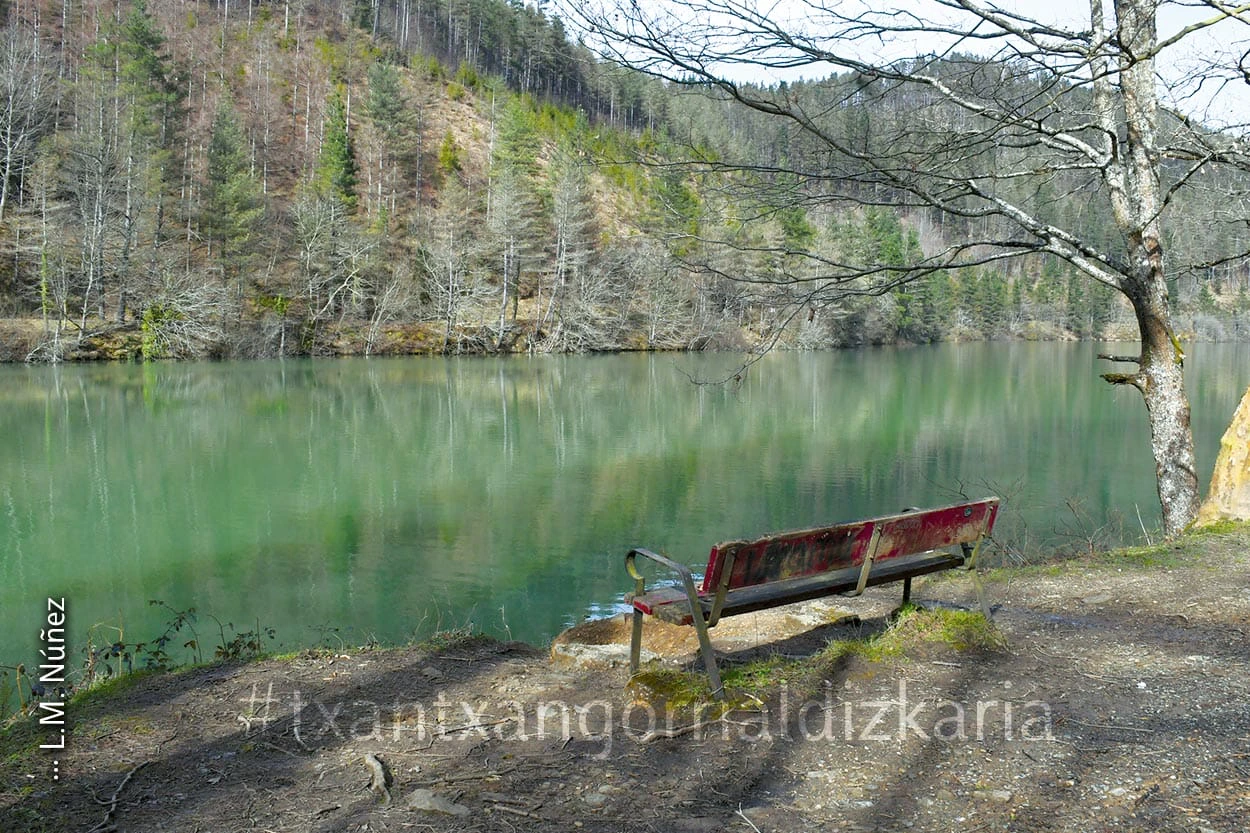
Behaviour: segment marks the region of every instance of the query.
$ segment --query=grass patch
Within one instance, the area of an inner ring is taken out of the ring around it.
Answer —
[[[1222,520],[1200,528],[1193,528],[1175,540],[1140,546],[1132,546],[1056,558],[1042,563],[997,567],[985,573],[987,580],[1002,580],[1014,577],[1032,577],[1061,578],[1078,574],[1084,570],[1114,569],[1119,570],[1164,570],[1190,568],[1219,568],[1225,554],[1243,551],[1250,543],[1250,523]]]
[[[99,678],[88,686],[74,692],[69,701],[68,708],[79,710],[92,707],[123,694],[135,686],[141,680],[158,674],[173,673],[147,669],[140,669],[127,673]]]
[[[809,684],[813,673],[826,674],[838,663],[854,658],[873,663],[901,660],[929,653],[936,646],[958,651],[1001,650],[1006,647],[1005,637],[982,613],[940,608],[931,610],[907,607],[886,630],[866,638],[833,640],[821,652],[809,659],[793,659],[777,656],[720,668],[725,697],[724,701],[716,701],[700,663],[692,671],[655,667],[644,669],[630,679],[629,688],[636,700],[672,711],[695,709],[702,715],[717,716],[731,710],[758,706],[771,690],[790,683]]]
[[[857,657],[869,662],[880,662],[913,656],[935,646],[944,646],[959,651],[986,650],[1000,650],[1006,647],[1005,639],[995,626],[979,612],[945,609],[922,609],[910,606],[902,611],[894,623],[880,634],[864,639],[838,640],[830,643],[819,656],[826,662],[835,662],[844,658]]]
[[[919,645],[946,645],[958,651],[1001,650],[1006,648],[1005,637],[992,622],[979,612],[946,609],[918,610],[906,611],[893,626],[877,639],[898,651],[897,655],[906,655],[911,647]]]
[[[1203,537],[1211,535],[1220,535],[1250,532],[1250,522],[1240,521],[1229,519],[1220,519],[1199,527],[1193,527],[1186,533],[1186,537]]]
[[[416,643],[412,647],[426,650],[433,653],[453,649],[470,647],[493,641],[490,637],[467,628],[458,628],[446,630],[439,630],[427,638]]]
[[[1173,569],[1193,565],[1195,553],[1180,545],[1167,543],[1157,545],[1116,549],[1101,554],[1091,563],[1095,566],[1123,569]]]

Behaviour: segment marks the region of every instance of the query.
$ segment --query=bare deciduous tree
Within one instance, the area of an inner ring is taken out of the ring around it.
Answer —
[[[478,243],[470,232],[475,208],[472,196],[454,174],[444,188],[438,207],[427,212],[429,220],[419,255],[426,273],[425,288],[434,311],[444,323],[443,351],[451,350],[451,342],[461,324],[461,318],[466,308],[471,308],[484,298],[488,290],[473,274],[472,267]]]
[[[918,0],[890,3],[801,0],[779,5],[743,0],[606,0],[607,6],[567,8],[592,32],[603,55],[674,83],[698,86],[780,121],[799,144],[816,149],[772,164],[742,159],[725,161],[773,181],[798,182],[793,195],[804,204],[848,199],[945,217],[946,246],[897,267],[867,269],[810,254],[822,268],[787,279],[812,288],[799,300],[836,302],[845,291],[880,291],[927,273],[1030,254],[1056,257],[1126,296],[1134,312],[1141,342],[1139,355],[1113,358],[1136,365],[1132,372],[1103,374],[1106,381],[1139,389],[1148,412],[1164,529],[1175,536],[1193,520],[1199,503],[1189,405],[1184,386],[1184,352],[1169,310],[1169,281],[1176,272],[1245,255],[1245,234],[1228,221],[1229,251],[1192,251],[1194,264],[1176,263],[1183,241],[1164,254],[1169,208],[1197,189],[1219,189],[1221,165],[1244,165],[1246,157],[1235,134],[1209,129],[1202,121],[1242,72],[1238,62],[1250,33],[1248,6],[1218,1],[1090,0],[1088,18],[1077,26],[1046,21],[1036,6],[963,0]],[[749,70],[827,78],[820,82],[763,85],[739,81]],[[1110,219],[1117,239],[1096,239],[1073,203]],[[1174,59],[1194,39],[1205,39],[1203,65]],[[1159,31],[1168,10],[1188,15],[1173,30]],[[1222,194],[1220,204],[1243,200],[1240,195]]]
[[[10,23],[0,34],[0,220],[3,220],[12,189],[19,176],[33,157],[36,143],[49,127],[55,112],[55,86],[57,82],[57,70],[49,49],[42,48],[37,36],[17,23]]]

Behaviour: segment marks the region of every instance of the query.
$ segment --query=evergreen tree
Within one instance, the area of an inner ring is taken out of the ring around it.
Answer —
[[[1084,283],[1075,271],[1069,271],[1068,277],[1064,324],[1066,328],[1079,338],[1083,338],[1091,335],[1093,330],[1090,312],[1091,306],[1085,290]]]
[[[366,113],[389,142],[393,143],[402,138],[408,125],[409,115],[407,100],[401,85],[399,74],[393,64],[382,62],[371,64],[367,72],[368,84],[368,95],[365,105]]]
[[[264,212],[260,184],[253,174],[243,132],[231,103],[224,99],[219,105],[213,124],[207,155],[207,169],[201,225],[210,246],[210,252],[219,258],[224,276],[228,276],[242,268],[252,254],[251,244]]]
[[[350,134],[342,92],[336,89],[329,102],[321,150],[315,174],[314,182],[319,196],[336,204],[347,214],[353,213],[357,204],[356,188],[358,173],[354,144]]]
[[[126,107],[128,170],[128,188],[135,192],[129,198],[151,209],[152,232],[158,243],[164,229],[167,197],[177,179],[174,149],[177,145],[177,129],[181,120],[182,87],[165,50],[165,40],[147,10],[144,0],[137,0],[122,23],[117,38],[117,62],[119,87]],[[127,245],[135,244],[136,228],[127,228]],[[128,211],[128,217],[138,212]]]

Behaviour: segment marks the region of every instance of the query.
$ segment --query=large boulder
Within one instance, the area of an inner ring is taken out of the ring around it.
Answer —
[[[1250,388],[1242,399],[1221,441],[1221,446],[1215,465],[1207,497],[1200,509],[1195,523],[1196,527],[1207,526],[1222,520],[1250,521]]]

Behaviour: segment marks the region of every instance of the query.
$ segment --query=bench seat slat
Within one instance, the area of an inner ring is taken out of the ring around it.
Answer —
[[[740,614],[854,590],[859,583],[860,567],[852,567],[824,574],[747,587],[727,593],[721,616]],[[875,566],[869,576],[867,586],[873,586],[960,566],[964,561],[963,556],[945,552],[934,552],[896,558]],[[710,608],[710,596],[704,605]]]
[[[860,576],[860,567],[851,567],[822,574],[748,586],[727,592],[721,616],[728,616],[771,608],[782,604],[809,600],[855,589]],[[929,552],[890,560],[875,566],[866,585],[872,586],[961,566],[964,562],[963,555],[947,552]],[[673,624],[688,625],[693,622],[686,593],[677,587],[659,587],[640,596],[626,598],[632,605],[643,612]],[[715,597],[711,594],[700,594],[699,601],[705,615],[710,611]]]

